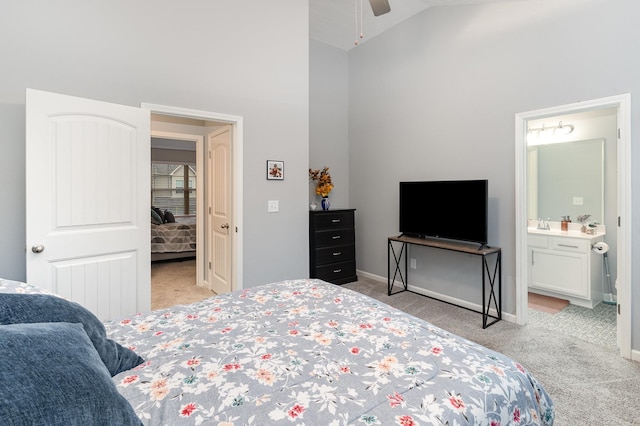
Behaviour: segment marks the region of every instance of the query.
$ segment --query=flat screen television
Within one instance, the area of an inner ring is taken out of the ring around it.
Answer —
[[[400,231],[404,235],[423,238],[428,237],[478,243],[486,246],[488,237],[488,180],[450,180],[441,181],[399,182],[399,223]]]

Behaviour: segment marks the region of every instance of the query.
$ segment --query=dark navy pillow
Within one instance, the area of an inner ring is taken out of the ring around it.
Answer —
[[[0,324],[39,323],[57,322],[78,323],[82,324],[85,331],[109,372],[112,376],[135,367],[145,361],[131,350],[122,346],[116,342],[107,338],[104,325],[98,318],[85,308],[78,304],[53,295],[0,293]]]
[[[110,375],[81,325],[61,322],[38,324],[0,325],[0,340],[2,347],[0,354],[0,425],[142,425],[129,403],[118,391]]]
[[[151,222],[157,225],[161,225],[163,222],[163,221],[159,214],[153,209],[151,209]]]
[[[164,215],[165,219],[165,223],[174,223],[176,222],[175,217],[173,213],[167,210],[165,210]]]
[[[156,213],[160,218],[161,224],[164,223],[166,223],[165,217],[163,211],[159,208],[151,206],[152,210],[156,212]]]

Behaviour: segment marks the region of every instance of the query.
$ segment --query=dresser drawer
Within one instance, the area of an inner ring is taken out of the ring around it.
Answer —
[[[356,268],[355,239],[355,209],[340,209],[328,211],[309,211],[309,272],[311,278],[318,278],[336,284],[342,284],[357,281]]]
[[[316,249],[316,255],[315,260],[317,266],[325,265],[331,263],[342,262],[351,260],[355,259],[355,247],[352,243],[351,245],[337,246],[330,247],[326,248]]]
[[[339,284],[355,281],[357,281],[355,261],[352,261],[316,267],[315,272],[315,278],[334,283]]]
[[[343,228],[354,228],[354,217],[353,212],[347,211],[336,211],[326,213],[316,214],[314,218],[316,231]]]
[[[355,243],[355,232],[353,228],[344,228],[342,229],[336,229],[325,231],[315,232],[314,236],[315,244],[316,248],[326,247],[330,246],[351,244]]]
[[[549,244],[549,239],[547,236],[543,236],[528,234],[527,239],[527,243],[529,247],[546,248],[544,249],[548,248]]]

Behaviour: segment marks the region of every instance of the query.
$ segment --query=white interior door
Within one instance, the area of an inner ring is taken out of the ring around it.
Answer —
[[[45,288],[83,305],[103,320],[150,310],[150,119],[148,110],[28,89],[26,100],[26,249],[27,282]]]
[[[231,245],[232,239],[231,231],[236,227],[231,223],[232,214],[231,210],[232,204],[231,193],[231,126],[227,125],[207,135],[208,169],[209,183],[209,215],[211,232],[209,236],[211,258],[209,263],[211,271],[211,290],[218,294],[229,292],[232,288],[232,249]]]

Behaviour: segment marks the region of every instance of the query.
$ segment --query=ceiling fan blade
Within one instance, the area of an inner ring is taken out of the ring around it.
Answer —
[[[379,16],[387,13],[391,11],[390,7],[389,2],[388,0],[369,0],[371,6],[374,14],[374,16]]]

